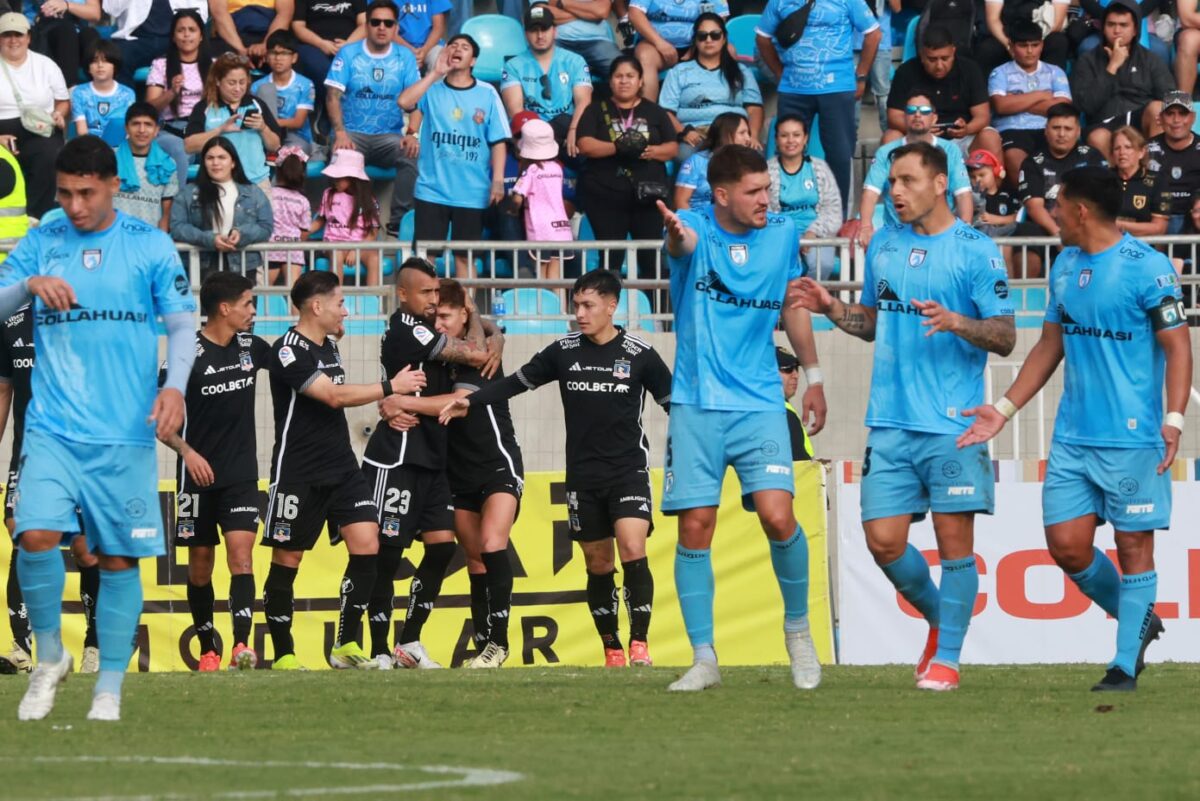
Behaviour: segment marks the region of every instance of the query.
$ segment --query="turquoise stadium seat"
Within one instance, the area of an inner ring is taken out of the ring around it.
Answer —
[[[535,288],[522,288],[502,291],[501,296],[507,315],[516,314],[532,314],[555,315],[563,313],[559,296],[551,290]],[[568,333],[569,328],[565,320],[513,320],[502,317],[499,321],[509,334],[549,334],[558,335]]]
[[[824,159],[825,155],[818,126],[819,118],[814,116],[809,134],[809,140],[807,149],[810,156]],[[765,153],[768,158],[776,156],[777,152],[775,137],[777,118],[772,117],[768,127]]]
[[[917,56],[916,35],[920,17],[919,15],[912,18],[907,27],[905,32],[902,61],[907,61]]]
[[[654,322],[647,317],[653,313],[652,303],[648,295],[640,290],[634,289],[624,289],[621,294],[614,318],[614,322],[624,327],[629,328],[629,305],[631,296],[637,312],[637,326],[634,330],[639,330],[651,332],[656,330]]]
[[[471,35],[480,47],[480,53],[473,72],[476,78],[495,84],[499,83],[504,63],[507,59],[524,51],[527,47],[522,24],[516,20],[506,16],[495,14],[486,14],[473,17],[465,22],[462,27],[462,32]]]
[[[761,19],[761,14],[744,14],[727,20],[726,26],[729,43],[734,47],[737,53],[737,60],[749,66],[753,66],[755,61],[756,43],[756,36],[755,29]]]
[[[267,295],[259,294],[256,299],[257,313],[259,317],[276,317],[282,319],[269,321],[257,320],[253,329],[256,334],[268,336],[279,336],[286,332],[291,324],[290,319],[292,315],[288,298],[284,296],[275,294]]]
[[[381,304],[378,296],[350,294],[346,296],[346,306],[349,312],[346,322],[346,333],[350,335],[381,335],[385,332],[387,325],[386,321],[382,316]]]
[[[369,178],[373,181],[379,181],[392,180],[396,177],[396,172],[395,168],[388,167],[388,168],[366,165],[366,172]]]
[[[326,161],[310,160],[306,166],[306,177],[310,179],[323,177],[321,175],[322,171],[327,165]]]

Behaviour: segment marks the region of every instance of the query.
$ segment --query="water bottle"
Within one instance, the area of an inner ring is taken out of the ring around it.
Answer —
[[[497,291],[494,295],[492,307],[492,315],[495,317],[500,317],[506,315],[506,308],[503,294]]]

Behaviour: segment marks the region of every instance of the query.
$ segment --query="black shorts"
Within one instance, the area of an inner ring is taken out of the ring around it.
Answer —
[[[434,203],[417,199],[415,203],[414,237],[417,242],[450,240],[477,241],[483,239],[483,220],[486,209],[464,208]],[[455,254],[466,256],[467,252],[463,251]]]
[[[218,526],[221,532],[238,531],[257,532],[260,520],[259,493],[256,481],[248,481],[212,490],[178,493],[177,498],[177,508],[175,547],[214,546],[219,544]]]
[[[378,512],[381,547],[406,548],[425,531],[454,531],[454,508],[446,472],[411,466],[383,468],[365,462],[362,469],[364,480],[372,489]]]
[[[319,484],[293,483],[273,486],[270,493],[262,544],[284,550],[305,551],[314,548],[323,527],[328,526],[330,541],[335,544],[341,541],[339,527],[359,523],[375,523],[379,515],[371,496],[370,487],[360,471],[355,470],[334,481]]]
[[[490,478],[477,486],[469,488],[456,488],[453,494],[453,505],[455,509],[475,513],[481,513],[485,502],[492,494],[508,494],[514,496],[517,500],[517,508],[514,520],[519,517],[520,509],[520,503],[523,493],[523,482],[515,477],[505,469],[496,473]]]
[[[1003,150],[1018,149],[1030,155],[1044,148],[1046,144],[1044,129],[1010,129],[1000,133]]]
[[[1083,133],[1082,140],[1086,143],[1087,136],[1096,130],[1104,128],[1111,132],[1123,126],[1128,125],[1140,130],[1142,117],[1146,109],[1146,105],[1133,111],[1126,112],[1100,121],[1087,127]]]
[[[615,484],[610,487],[594,489],[567,489],[568,520],[571,540],[579,542],[592,542],[614,537],[616,521],[623,518],[636,518],[650,522],[649,534],[653,532],[652,512],[653,506],[649,478],[645,474]]]
[[[14,470],[10,470],[8,474],[8,479],[5,490],[4,512],[5,520],[15,519],[15,508],[17,496],[16,488],[20,471]]]

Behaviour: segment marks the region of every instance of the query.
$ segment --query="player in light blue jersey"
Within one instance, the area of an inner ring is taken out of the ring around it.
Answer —
[[[771,561],[783,596],[785,641],[795,686],[811,690],[820,683],[820,668],[808,624],[808,553],[806,535],[797,523],[792,506],[794,487],[789,429],[772,334],[782,315],[786,335],[805,368],[808,385],[801,408],[811,434],[823,428],[826,407],[809,312],[783,308],[788,285],[802,275],[794,224],[786,217],[767,213],[770,181],[764,157],[751,147],[730,144],[713,154],[707,175],[713,190],[713,204],[702,211],[671,212],[661,201],[657,203],[666,223],[666,250],[670,260],[672,305],[675,310],[676,350],[662,507],[665,513],[679,515],[675,581],[687,633],[694,650],[694,665],[668,688],[673,691],[699,691],[721,683],[713,636],[714,580],[710,554],[724,475],[732,465],[741,483],[744,506],[757,512],[770,546]]]
[[[1116,654],[1095,691],[1135,691],[1147,646],[1165,630],[1154,610],[1157,582],[1153,554],[1154,530],[1169,528],[1172,501],[1170,468],[1177,453],[1192,381],[1192,353],[1177,275],[1166,257],[1120,230],[1116,223],[1123,195],[1120,179],[1108,169],[1084,166],[1063,174],[1055,214],[1064,247],[1051,268],[1048,305],[1041,335],[1008,392],[995,403],[963,412],[977,419],[958,441],[971,448],[994,437],[1014,414],[1043,388],[1065,357],[1065,377],[1043,489],[1043,514],[1049,553],[1086,596],[1117,620]],[[1113,526],[1121,576],[1109,558],[1094,545],[1096,528],[1107,520]],[[1162,415],[1165,377],[1167,415]]]
[[[890,168],[891,197],[903,225],[886,227],[873,237],[867,256],[863,290],[858,303],[844,303],[811,279],[801,280],[795,300],[804,307],[826,315],[839,329],[876,345],[866,423],[869,431],[862,469],[861,516],[869,550],[887,577],[928,622],[931,629],[915,672],[919,689],[950,690],[958,687],[960,654],[979,586],[973,547],[974,514],[993,512],[994,470],[985,446],[959,451],[955,439],[969,426],[963,412],[982,403],[987,353],[1010,354],[1015,344],[1015,327],[1003,259],[995,243],[954,217],[946,201],[947,161],[944,150],[924,141],[896,149]],[[942,570],[941,588],[934,585],[925,558],[908,542],[911,523],[922,519],[931,510]]]
[[[19,720],[43,719],[51,710],[57,689],[73,666],[61,642],[61,606],[65,574],[58,546],[65,536],[78,531],[80,508],[90,547],[100,557],[101,587],[96,614],[101,663],[89,720],[119,720],[121,688],[143,603],[137,559],[165,554],[157,487],[155,436],[177,431],[184,418],[183,394],[194,357],[194,297],[172,240],[158,228],[114,210],[112,200],[120,185],[114,151],[99,138],[85,135],[68,143],[56,159],[58,199],[68,218],[33,229],[0,267],[0,320],[33,298],[38,362],[32,378],[33,397],[27,412],[20,487],[15,512],[20,581],[35,637],[38,661],[18,710]],[[159,391],[157,315],[162,317],[168,336],[167,376]]]

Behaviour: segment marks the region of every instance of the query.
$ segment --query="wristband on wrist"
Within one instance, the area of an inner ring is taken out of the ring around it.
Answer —
[[[993,404],[995,409],[1007,419],[1011,419],[1020,409],[1006,397],[1008,396],[1003,396]]]
[[[1165,417],[1164,421],[1164,425],[1175,427],[1181,432],[1184,430],[1184,425],[1185,419],[1183,414],[1179,412],[1168,412]]]
[[[823,384],[823,375],[819,366],[816,365],[804,368],[806,380],[808,386],[819,385]]]
[[[393,394],[394,394],[394,390],[389,380],[381,380],[380,384],[382,389],[383,395],[385,398]]]

